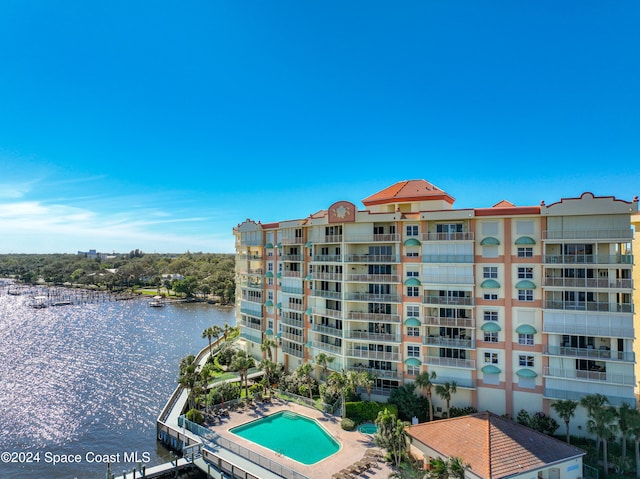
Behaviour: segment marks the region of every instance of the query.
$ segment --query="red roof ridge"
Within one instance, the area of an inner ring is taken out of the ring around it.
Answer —
[[[444,200],[451,204],[456,200],[443,190],[425,180],[419,180],[404,180],[396,183],[362,200],[363,204],[366,206],[394,203],[400,201],[415,201]]]

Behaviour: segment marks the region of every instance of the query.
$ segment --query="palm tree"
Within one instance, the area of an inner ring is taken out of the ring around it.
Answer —
[[[335,392],[340,393],[341,405],[341,417],[346,418],[346,401],[345,399],[348,394],[353,393],[359,384],[358,374],[352,371],[345,372],[343,369],[340,373],[336,372],[333,372],[328,376],[327,381],[328,386]]]
[[[277,347],[277,342],[273,339],[265,337],[262,342],[261,347],[261,352],[266,353],[267,357],[270,361],[274,361],[274,356],[271,348],[274,348],[274,351]]]
[[[215,325],[207,328],[202,332],[202,339],[207,338],[209,345],[209,354],[212,355],[212,339],[214,338],[217,340],[222,332],[222,330],[219,325]]]
[[[449,479],[449,468],[447,463],[442,457],[437,457],[430,459],[429,464],[430,468],[430,472],[429,476],[434,479]]]
[[[188,396],[190,410],[195,407],[194,394],[194,389],[198,380],[197,365],[194,355],[189,355],[181,360],[179,368],[179,375],[178,382],[181,386],[189,391]]]
[[[377,445],[386,449],[391,455],[394,461],[396,468],[399,464],[407,447],[407,437],[404,423],[385,408],[384,410],[379,412],[375,422],[378,427],[378,432],[375,434],[374,439]]]
[[[636,467],[636,478],[640,479],[640,411],[637,409],[632,409],[628,419],[629,423],[629,433],[634,436],[634,447]]]
[[[296,373],[299,377],[304,377],[308,390],[310,399],[313,399],[313,390],[312,386],[311,375],[313,371],[313,366],[309,363],[304,363],[297,368]]]
[[[592,417],[593,413],[595,410],[604,406],[609,403],[608,398],[601,394],[593,394],[582,397],[580,400],[580,405],[586,409],[588,417]],[[598,453],[600,448],[600,437],[596,437],[596,453]]]
[[[229,324],[225,322],[223,326],[222,331],[223,337],[225,342],[227,341],[230,334],[233,329]]]
[[[464,462],[460,457],[453,456],[448,459],[447,465],[449,473],[449,477],[455,479],[465,479],[465,472],[471,468],[470,464]]]
[[[403,461],[398,467],[398,469],[389,475],[389,478],[398,479],[428,479],[430,471],[423,468],[421,463],[417,461]]]
[[[376,382],[376,376],[371,373],[367,371],[363,371],[358,373],[359,378],[358,381],[358,385],[365,388],[367,391],[367,395],[370,402],[371,400],[371,395],[372,389]]]
[[[242,350],[237,351],[232,360],[230,365],[230,369],[239,372],[241,385],[243,380],[245,384],[245,397],[248,397],[248,371],[250,368],[255,366],[255,362],[252,358],[247,355],[246,351]]]
[[[336,357],[323,353],[319,353],[315,358],[315,363],[322,368],[324,378],[326,381],[328,369],[328,365],[334,361]]]
[[[567,444],[570,444],[570,430],[569,426],[571,417],[572,419],[575,415],[575,411],[579,403],[577,401],[566,399],[568,400],[559,400],[550,405],[553,408],[560,418],[564,420],[566,428],[566,440]]]
[[[436,392],[442,399],[446,401],[447,417],[449,416],[450,402],[453,394],[457,393],[457,385],[455,381],[448,381],[443,384],[436,385]]]
[[[619,407],[617,414],[618,419],[617,424],[621,437],[622,459],[622,464],[626,464],[627,443],[627,439],[631,434],[631,417],[637,410],[625,402]]]
[[[265,390],[264,392],[266,393],[266,388],[271,386],[272,382],[271,379],[276,369],[277,365],[276,363],[268,359],[263,359],[259,364],[260,369],[264,372],[264,376],[265,382],[264,386]]]
[[[603,450],[603,461],[604,475],[605,479],[608,477],[608,458],[607,447],[608,441],[615,437],[617,430],[617,425],[614,423],[616,419],[617,413],[615,409],[611,406],[603,406],[593,409],[590,415],[590,419],[587,420],[586,426],[588,432],[595,435],[602,442]]]
[[[416,376],[415,382],[416,386],[426,391],[426,396],[428,400],[429,404],[429,420],[433,421],[432,389],[433,383],[437,376],[435,371],[427,372],[426,371],[421,373]]]

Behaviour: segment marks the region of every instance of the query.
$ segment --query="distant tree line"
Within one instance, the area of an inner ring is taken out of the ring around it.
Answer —
[[[0,277],[13,277],[20,282],[28,284],[43,283],[53,285],[73,285],[111,290],[119,290],[144,287],[163,288],[188,297],[200,297],[218,296],[223,303],[230,303],[234,302],[235,284],[234,278],[235,266],[234,254],[193,253],[189,252],[182,254],[146,254],[137,249],[124,254],[115,254],[109,257],[87,258],[81,255],[65,254],[8,254],[0,255]],[[170,278],[162,275],[176,275]]]

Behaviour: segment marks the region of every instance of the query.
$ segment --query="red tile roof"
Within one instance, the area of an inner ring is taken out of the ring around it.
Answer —
[[[428,182],[424,180],[407,180],[399,182],[380,191],[364,199],[363,204],[367,206],[392,203],[414,201],[437,200],[444,200],[451,204],[456,200],[452,197],[442,190]]]
[[[407,427],[407,434],[445,457],[458,457],[470,465],[474,474],[485,479],[498,479],[540,468],[548,464],[585,455],[584,451],[498,415],[486,411],[466,416],[420,424]]]

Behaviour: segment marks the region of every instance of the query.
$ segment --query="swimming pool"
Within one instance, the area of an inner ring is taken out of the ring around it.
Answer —
[[[277,413],[231,429],[232,433],[306,465],[314,464],[337,452],[340,448],[340,444],[331,437],[315,420],[287,411]]]
[[[358,426],[357,429],[359,432],[372,435],[377,433],[378,429],[377,425],[372,423],[365,423]]]

